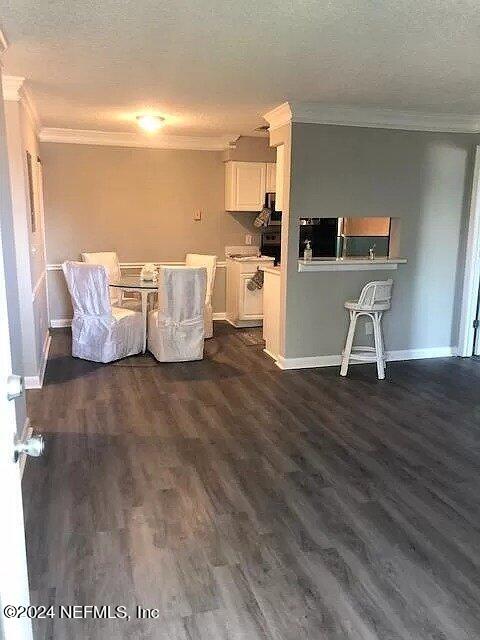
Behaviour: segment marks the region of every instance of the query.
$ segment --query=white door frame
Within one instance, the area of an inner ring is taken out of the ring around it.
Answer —
[[[457,355],[464,357],[472,357],[474,350],[474,328],[473,323],[477,313],[477,306],[480,284],[480,146],[476,146],[475,153],[473,176],[468,228],[462,298],[461,308],[459,338]]]

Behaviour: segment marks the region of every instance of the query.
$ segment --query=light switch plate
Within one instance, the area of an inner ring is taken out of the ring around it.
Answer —
[[[250,234],[246,234],[245,237],[245,244],[248,245],[252,245],[252,235]]]
[[[194,221],[201,221],[202,217],[202,211],[200,210],[196,210],[194,211],[194,215],[193,217]]]

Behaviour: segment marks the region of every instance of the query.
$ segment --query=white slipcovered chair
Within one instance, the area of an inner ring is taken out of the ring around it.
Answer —
[[[84,263],[102,265],[106,267],[109,282],[113,282],[122,278],[120,263],[116,252],[82,252],[81,256]],[[112,306],[117,306],[126,307],[137,311],[141,311],[141,302],[137,294],[129,292],[128,294],[119,288],[110,287],[110,298]]]
[[[205,304],[205,338],[211,338],[213,335],[213,319],[212,298],[215,279],[217,257],[214,255],[190,254],[190,253],[186,255],[186,266],[191,267],[205,267],[207,270],[207,280]]]
[[[108,281],[110,282],[121,279],[121,270],[117,252],[81,252],[82,261],[88,264],[103,265],[107,271]],[[111,287],[110,290],[110,299],[113,306],[121,304],[121,289]]]
[[[112,307],[110,300],[107,271],[104,266],[79,262],[67,261],[62,266],[71,298],[74,312],[72,323],[72,356],[84,359],[104,363],[143,352],[143,319],[141,313],[126,308]]]
[[[178,362],[203,359],[204,339],[204,318],[205,296],[207,281],[207,272],[205,268],[193,268],[181,266],[165,266],[159,268],[158,285],[158,299],[157,308],[150,312],[148,316],[148,349],[159,362]]]

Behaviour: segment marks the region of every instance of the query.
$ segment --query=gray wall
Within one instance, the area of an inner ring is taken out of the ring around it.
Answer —
[[[4,258],[4,266],[6,279],[8,311],[11,343],[12,369],[15,374],[23,375],[22,340],[20,325],[19,295],[18,291],[13,216],[11,198],[8,159],[6,140],[4,105],[1,86],[1,69],[0,71],[0,222],[1,236]],[[16,399],[17,430],[21,434],[26,417],[25,396]]]
[[[452,346],[457,345],[459,297],[474,147],[480,140],[480,136],[400,131],[305,124],[292,124],[292,160],[288,233],[290,252],[298,245],[298,218],[314,216],[395,216],[401,219],[400,254],[409,260],[395,271],[298,273],[295,260],[288,260],[286,301],[285,357],[299,357],[341,354],[347,326],[343,302],[357,297],[363,284],[370,280],[394,277],[393,305],[384,322],[387,350],[397,350]]]
[[[253,214],[234,214],[225,212],[224,205],[225,172],[222,152],[142,149],[44,143],[41,147],[44,185],[47,262],[55,265],[67,259],[77,259],[82,251],[117,250],[121,262],[182,261],[187,252],[213,253],[223,260],[225,245],[245,244],[245,233],[253,233]],[[63,274],[51,270],[48,275],[50,312],[51,319],[71,317],[68,299],[65,294]],[[224,312],[224,273],[218,269],[213,311]],[[194,210],[202,210],[202,221],[193,221]]]

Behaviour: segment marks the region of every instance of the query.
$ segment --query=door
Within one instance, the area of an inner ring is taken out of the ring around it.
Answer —
[[[7,298],[4,255],[4,246],[13,252],[13,240],[5,230],[11,214],[11,202],[9,186],[7,152],[5,140],[3,105],[3,98],[0,89],[0,507],[1,511],[0,528],[0,639],[5,640],[32,640],[32,627],[26,611],[18,608],[29,606],[29,595],[20,471],[18,462],[14,460],[16,429],[17,431],[14,401],[8,398],[15,394],[19,379],[12,378],[12,363],[9,324],[7,310]]]
[[[3,254],[0,228],[0,494],[2,515],[0,533],[0,636],[5,640],[32,640],[31,622],[26,615],[18,617],[22,607],[29,606],[29,595],[25,543],[21,481],[19,465],[14,459],[14,441],[16,434],[16,423],[14,402],[8,399],[9,380],[15,384],[12,378],[10,344],[7,310]],[[3,208],[5,201],[3,192],[0,202]]]
[[[239,304],[239,320],[258,320],[263,318],[263,289],[259,289],[255,288],[252,292],[247,286],[255,272],[250,273],[244,273],[240,275]]]
[[[226,187],[226,210],[231,211],[241,211],[252,212],[261,211],[264,205],[266,189],[266,163],[246,162],[227,162]]]

